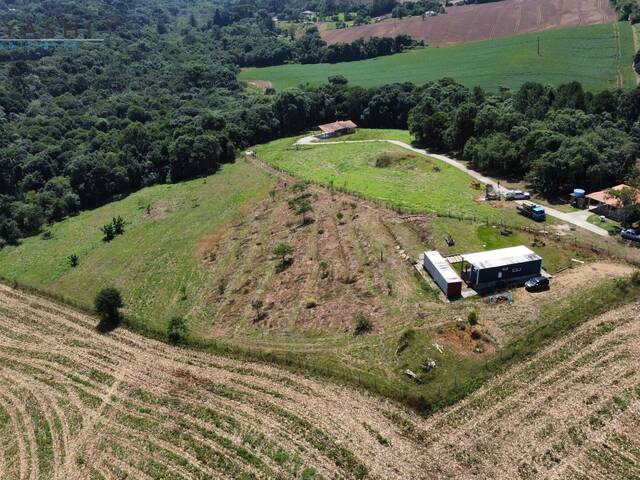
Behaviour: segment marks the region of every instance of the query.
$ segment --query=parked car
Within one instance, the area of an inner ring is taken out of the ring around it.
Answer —
[[[510,190],[506,192],[505,196],[506,200],[529,200],[530,196],[529,192],[525,192],[518,190]]]
[[[530,292],[535,292],[549,289],[550,283],[548,278],[542,276],[538,276],[530,279],[525,283],[525,289]]]
[[[623,229],[621,232],[621,236],[622,238],[637,242],[640,242],[640,231],[637,230],[632,228],[627,228],[629,229]]]

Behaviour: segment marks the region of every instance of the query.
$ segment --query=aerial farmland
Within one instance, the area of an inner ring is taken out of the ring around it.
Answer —
[[[324,31],[322,35],[329,44],[352,41],[358,38],[377,36],[386,36],[393,37],[400,33],[408,34],[429,44],[438,46],[449,45],[542,31],[559,28],[609,23],[617,21],[617,14],[609,2],[602,0],[570,1],[550,0],[532,1],[520,0],[506,0],[498,2],[448,7],[445,14],[427,18],[415,17],[404,19],[391,19],[369,25]]]
[[[24,0],[0,10],[8,38],[0,40],[0,372],[0,480],[243,480],[640,479],[640,158],[640,4],[631,0],[502,0],[446,6],[437,0],[375,0],[252,2],[209,0],[68,1],[61,4]]]

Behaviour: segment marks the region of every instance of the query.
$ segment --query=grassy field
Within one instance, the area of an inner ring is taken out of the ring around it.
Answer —
[[[71,298],[76,302],[90,307],[97,290],[109,284],[121,289],[129,310],[153,327],[162,327],[171,315],[187,313],[202,297],[208,289],[208,271],[204,267],[199,250],[200,245],[223,233],[227,226],[242,216],[251,202],[263,198],[271,187],[272,181],[265,173],[241,160],[234,164],[224,166],[221,171],[209,177],[178,184],[155,186],[141,190],[122,200],[65,220],[50,227],[52,238],[45,240],[42,236],[27,238],[19,247],[8,247],[0,251],[0,275],[8,279],[18,279],[21,283]],[[100,227],[119,214],[127,221],[125,234],[107,243],[102,241]],[[72,253],[79,256],[79,265],[73,269],[67,260]]]
[[[262,160],[299,178],[348,191],[390,206],[422,213],[434,212],[497,219],[519,224],[530,223],[527,219],[516,214],[514,209],[499,209],[475,200],[484,194],[483,188],[474,185],[473,179],[465,173],[439,160],[410,152],[397,146],[385,143],[370,143],[306,146],[293,146],[294,139],[285,138],[254,148]],[[377,158],[387,155],[391,158],[389,166],[381,167],[375,165]],[[358,135],[369,136],[371,132],[361,131]],[[393,132],[387,132],[391,137]]]
[[[619,232],[621,228],[621,223],[613,220],[606,218],[605,217],[603,221],[600,216],[595,214],[588,217],[587,221],[592,224],[600,227],[605,229],[610,232],[614,233],[614,234]]]
[[[419,84],[449,76],[469,87],[478,85],[493,92],[500,86],[516,88],[527,80],[556,85],[578,80],[588,90],[595,91],[617,87],[632,88],[636,83],[631,66],[634,49],[631,28],[627,21],[612,24],[567,28],[447,47],[433,47],[375,59],[337,64],[291,65],[245,70],[240,75],[241,80],[267,80],[280,89],[308,83],[314,85],[326,82],[328,76],[340,74],[348,78],[351,84],[370,87],[395,82],[411,82]],[[541,54],[537,54],[538,37],[541,45]]]
[[[584,261],[595,260],[597,256],[591,251],[574,247],[569,244],[559,244],[551,238],[535,241],[535,235],[522,231],[513,231],[508,235],[503,235],[500,228],[492,226],[474,224],[446,218],[436,218],[430,222],[428,228],[431,235],[433,248],[447,255],[453,255],[462,252],[469,252],[498,249],[521,245],[526,245],[543,257],[543,269],[552,274],[571,265],[572,258]],[[456,245],[448,246],[444,239],[445,235],[452,236]]]

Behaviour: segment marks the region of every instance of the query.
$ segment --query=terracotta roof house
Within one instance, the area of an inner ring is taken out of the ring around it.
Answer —
[[[357,129],[357,125],[351,120],[344,121],[338,121],[331,123],[320,125],[317,127],[323,132],[317,137],[322,138],[329,138],[346,134],[354,133]]]
[[[622,207],[623,207],[621,199],[610,192],[621,192],[626,189],[628,189],[635,192],[635,202],[640,204],[640,191],[624,184],[621,184],[610,188],[585,195],[589,202],[589,208],[593,208],[599,214],[615,219],[619,219]]]

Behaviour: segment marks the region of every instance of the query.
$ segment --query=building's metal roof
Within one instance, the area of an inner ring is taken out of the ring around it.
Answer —
[[[443,258],[441,254],[437,251],[431,251],[427,252],[424,252],[425,258],[428,258],[430,261],[436,268],[445,280],[449,283],[461,283],[462,281],[459,276],[451,266],[447,260]]]
[[[465,261],[477,268],[481,269],[498,267],[534,261],[543,259],[540,256],[525,246],[519,246],[477,253],[467,254],[462,256]]]

